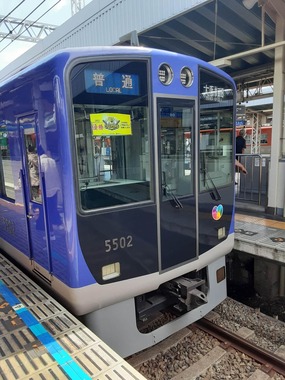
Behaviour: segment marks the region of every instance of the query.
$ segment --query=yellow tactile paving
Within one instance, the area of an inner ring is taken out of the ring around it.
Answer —
[[[235,214],[235,220],[246,223],[251,223],[261,225],[272,228],[275,228],[285,230],[285,221],[277,221],[268,219],[264,219],[261,217],[251,216],[243,214]]]

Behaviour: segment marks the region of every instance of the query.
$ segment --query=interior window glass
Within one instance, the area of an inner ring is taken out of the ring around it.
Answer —
[[[210,190],[230,184],[233,180],[233,132],[234,90],[231,84],[220,77],[201,69],[200,72],[200,191]]]
[[[77,171],[81,205],[82,210],[95,209],[143,201],[152,200],[150,162],[148,97],[147,88],[147,67],[146,62],[119,61],[112,61],[96,62],[77,65],[72,71],[71,80],[75,126],[75,138]]]

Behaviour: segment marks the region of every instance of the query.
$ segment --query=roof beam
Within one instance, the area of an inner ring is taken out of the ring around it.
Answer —
[[[285,41],[281,41],[269,45],[261,46],[261,47],[245,51],[235,54],[224,57],[223,58],[230,61],[237,59],[244,58],[247,56],[253,55],[258,53],[262,53],[268,50],[276,49],[277,48],[285,45]],[[215,60],[210,62],[211,63],[214,65],[215,64]]]
[[[216,42],[216,44],[224,49],[229,50],[232,48],[231,44],[228,42],[217,39],[215,42],[214,34],[206,29],[206,28],[197,23],[196,23],[192,20],[191,20],[184,16],[177,18],[177,22],[194,31],[200,34],[205,38],[209,40],[208,41],[213,43]]]
[[[218,15],[217,20],[217,24],[219,28],[220,29],[224,30],[224,31],[227,35],[231,35],[238,39],[245,44],[252,45],[250,46],[255,45],[255,41],[253,37],[247,34],[239,28],[238,27],[233,25],[230,21],[225,20],[225,19]],[[197,9],[197,11],[200,15],[204,17],[211,23],[212,23],[215,18],[214,12],[211,11],[205,7],[200,7],[202,8]]]
[[[213,53],[212,49],[209,49],[204,46],[200,43],[195,41],[189,35],[189,37],[183,33],[178,32],[177,30],[172,27],[168,26],[164,24],[158,28],[162,30],[178,40],[183,42],[186,44],[207,55],[213,55]]]
[[[248,11],[246,14],[246,22],[248,23],[255,28],[261,32],[262,26],[261,22],[262,22],[260,18],[252,12]],[[237,14],[237,16],[241,15],[245,8],[244,7],[241,3],[231,2],[227,1],[223,1],[223,4],[231,10]],[[272,43],[274,40],[274,28],[268,23],[266,21],[264,26],[266,35],[272,36]]]

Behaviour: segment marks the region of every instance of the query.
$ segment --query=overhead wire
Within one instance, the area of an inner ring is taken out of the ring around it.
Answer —
[[[22,31],[19,35],[3,48],[0,50],[0,54],[3,51],[14,42],[26,31],[36,23],[43,17],[60,2],[62,1],[60,0],[59,0],[54,4],[47,10],[37,19],[28,26],[30,27],[26,27],[24,31]],[[43,0],[42,3],[41,3],[27,16],[22,20],[24,21],[37,9],[38,9],[41,4],[47,0]],[[1,40],[0,39],[0,43],[9,35],[16,29],[16,27]],[[22,0],[24,1],[26,0]]]
[[[22,22],[26,20],[27,20],[28,17],[43,4],[46,0],[43,0],[38,6],[23,19]],[[18,26],[18,25],[16,26],[0,40],[0,43],[13,33]]]
[[[19,4],[15,7],[5,16],[3,16],[5,17],[1,19],[0,22],[2,22],[10,16],[18,7],[26,1],[27,0],[23,0],[19,3],[21,4]]]

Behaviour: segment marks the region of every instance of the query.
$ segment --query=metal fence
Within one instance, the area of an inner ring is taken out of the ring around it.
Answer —
[[[257,154],[237,154],[237,158],[245,167],[247,171],[247,174],[243,174],[238,168],[236,168],[235,179],[235,196],[236,200],[257,203],[255,204],[266,206],[267,199],[268,183],[268,169],[269,157],[262,156]]]

